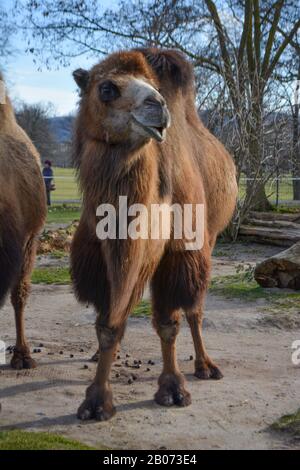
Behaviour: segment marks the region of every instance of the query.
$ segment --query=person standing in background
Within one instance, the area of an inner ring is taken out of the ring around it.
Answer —
[[[45,184],[46,193],[47,197],[47,205],[51,207],[51,192],[53,184],[52,182],[53,180],[53,174],[52,165],[51,161],[47,160],[44,163],[44,167],[42,172]]]

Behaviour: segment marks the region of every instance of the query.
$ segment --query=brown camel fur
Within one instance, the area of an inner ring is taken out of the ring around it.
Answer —
[[[36,367],[35,361],[30,357],[30,351],[26,340],[24,324],[24,311],[30,287],[30,278],[36,251],[35,240],[44,223],[46,214],[45,190],[40,168],[40,162],[38,153],[29,138],[18,125],[9,99],[6,94],[4,103],[0,104],[0,240],[0,306],[4,301],[7,294],[11,292],[11,301],[15,311],[16,333],[16,344],[11,362],[12,367],[18,369]]]
[[[180,52],[166,50],[142,49],[112,54],[89,71],[80,69],[74,72],[74,77],[81,90],[81,101],[76,125],[74,158],[83,195],[83,210],[79,226],[74,238],[71,254],[71,269],[75,292],[79,301],[93,304],[98,314],[96,325],[100,354],[95,380],[86,392],[86,398],[78,410],[78,418],[85,419],[107,420],[115,413],[109,381],[109,375],[115,352],[124,332],[127,317],[141,297],[146,283],[151,280],[153,322],[161,341],[163,360],[163,369],[155,399],[158,404],[186,406],[192,401],[177,363],[175,342],[179,329],[181,308],[185,311],[190,326],[196,352],[195,375],[201,379],[220,379],[223,375],[205,351],[201,331],[203,301],[209,282],[211,252],[218,234],[223,230],[233,214],[237,195],[237,188],[233,161],[222,145],[201,123],[196,110],[193,69]],[[108,203],[118,208],[120,194],[128,197],[128,205],[142,202],[148,209],[152,203],[205,204],[205,222],[204,243],[201,249],[190,251],[185,250],[184,241],[171,236],[169,240],[159,239],[99,239],[96,234],[97,219],[96,210],[100,203]]]

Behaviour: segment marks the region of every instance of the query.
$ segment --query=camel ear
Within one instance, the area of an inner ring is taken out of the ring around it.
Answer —
[[[79,68],[73,72],[73,76],[76,83],[82,91],[85,91],[87,87],[89,79],[89,72],[86,70]]]

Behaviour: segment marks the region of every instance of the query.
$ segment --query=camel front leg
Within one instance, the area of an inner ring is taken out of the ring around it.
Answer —
[[[90,360],[92,362],[96,362],[98,363],[100,357],[99,348],[97,350],[92,356]],[[115,350],[114,357],[114,361],[116,360],[118,352],[119,352],[120,347],[119,343],[117,347]]]
[[[125,324],[113,328],[101,323],[100,318],[98,318],[96,324],[96,328],[99,345],[99,356],[96,374],[93,383],[86,389],[86,398],[79,408],[77,413],[77,417],[82,420],[86,420],[95,419],[99,421],[104,421],[113,417],[116,411],[113,404],[111,387],[109,381],[111,368],[118,345],[124,332]]]

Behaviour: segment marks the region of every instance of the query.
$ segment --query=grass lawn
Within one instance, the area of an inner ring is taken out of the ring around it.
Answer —
[[[56,190],[52,194],[52,200],[55,205],[55,201],[75,200],[80,199],[80,194],[79,192],[74,169],[70,168],[63,168],[55,167],[53,168]],[[282,179],[279,183],[279,200],[289,201],[293,199],[293,185],[292,180],[287,179],[288,177]],[[266,191],[270,201],[274,203],[276,199],[276,181],[270,180],[266,186]],[[240,187],[239,194],[240,198],[243,198],[245,193],[245,181],[243,178],[240,182]]]
[[[70,278],[69,267],[42,267],[34,269],[31,280],[33,284],[68,284],[71,282]]]
[[[299,305],[300,299],[300,292],[293,292],[282,290],[268,289],[260,287],[254,279],[250,279],[243,273],[230,275],[213,277],[210,286],[210,292],[229,298],[239,298],[249,302],[258,300],[259,299],[264,299],[269,300],[274,303],[279,302],[281,306],[285,303],[284,308],[290,309]]]
[[[278,213],[283,213],[298,214],[300,210],[300,206],[298,204],[296,205],[287,205],[281,204],[277,206],[278,207],[273,206],[273,210]]]
[[[70,205],[65,204],[61,205],[54,205],[49,208],[48,209],[47,219],[46,222],[49,223],[70,223],[75,220],[79,220],[80,216],[80,206],[76,205]]]
[[[225,276],[218,276],[212,279],[210,288],[210,292],[228,298],[237,298],[247,302],[255,302],[260,299],[266,300],[266,304],[259,309],[265,314],[261,319],[262,324],[288,329],[296,328],[300,327],[299,307],[300,301],[300,293],[282,289],[265,289],[258,285],[254,279],[249,279],[242,273]]]
[[[69,204],[62,204],[58,205],[52,205],[49,209],[48,207],[48,212],[47,216],[46,223],[58,223],[67,224],[72,222],[75,220],[79,220],[81,212],[81,209],[79,205]],[[279,205],[276,209],[274,206],[274,210],[280,213],[299,213],[300,207]],[[216,256],[222,256],[221,254]]]
[[[282,417],[277,421],[271,425],[271,429],[272,429],[278,432],[283,432],[289,434],[294,437],[296,438],[300,438],[300,408],[296,413],[288,415],[286,415]]]
[[[48,284],[46,285],[56,284],[63,285],[70,284],[71,280],[69,271],[69,267],[42,267],[34,269],[31,280],[33,284]],[[151,306],[150,302],[146,300],[142,300],[135,308],[132,313],[133,316],[140,317],[147,316],[151,314]]]
[[[254,302],[259,299],[264,299],[269,302],[267,310],[272,313],[276,313],[283,310],[288,313],[298,309],[300,301],[300,293],[282,290],[265,289],[258,285],[255,280],[246,278],[245,274],[238,274],[223,276],[217,276],[212,279],[209,291],[214,294],[222,296],[226,298],[236,298],[241,299],[247,302]],[[32,276],[32,284],[45,284],[49,285],[53,284],[66,285],[71,283],[69,267],[60,267],[52,266],[50,267],[41,267],[34,269]],[[147,316],[151,314],[151,303],[147,300],[142,300],[133,311],[132,315],[139,317]]]
[[[221,276],[217,276],[213,277],[211,283],[209,291],[216,294],[221,295],[227,298],[238,298],[243,299],[247,301],[254,301],[261,298],[265,298],[269,295],[273,295],[258,285],[256,281],[247,279],[244,274],[232,274],[234,275]]]
[[[132,313],[132,315],[138,317],[142,317],[151,315],[152,310],[150,302],[146,300],[142,300],[135,308]]]
[[[59,435],[42,432],[29,432],[17,430],[0,432],[0,450],[96,450],[96,449],[74,440],[68,439]]]
[[[279,181],[279,200],[284,201],[293,201],[293,184],[292,180],[284,178]],[[276,181],[269,180],[266,185],[266,193],[271,203],[275,203],[276,199]],[[242,178],[239,185],[239,197],[242,199],[245,195],[246,182]]]
[[[53,169],[55,185],[57,189],[51,193],[51,198],[53,203],[55,204],[55,201],[60,201],[69,200],[80,199],[80,196],[77,183],[74,169],[70,168],[64,168],[54,167]]]

